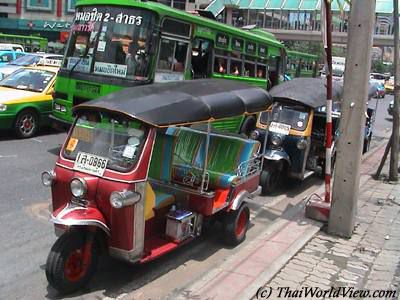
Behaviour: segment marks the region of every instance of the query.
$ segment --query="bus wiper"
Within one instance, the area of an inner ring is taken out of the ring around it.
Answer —
[[[87,48],[86,46],[85,52],[78,60],[73,66],[70,70],[68,74],[68,76],[71,76],[72,73],[76,67],[82,60],[83,58],[87,58],[90,48],[90,39],[88,42]],[[103,19],[100,24],[99,29],[96,34],[94,38],[93,39],[93,45],[97,45],[99,34],[102,28],[103,23]]]

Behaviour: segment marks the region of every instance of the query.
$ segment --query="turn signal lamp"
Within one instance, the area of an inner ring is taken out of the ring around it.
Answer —
[[[123,207],[132,205],[136,203],[141,200],[141,196],[139,193],[125,190],[126,191],[118,191],[112,192],[110,198],[110,202],[111,206],[118,209]]]

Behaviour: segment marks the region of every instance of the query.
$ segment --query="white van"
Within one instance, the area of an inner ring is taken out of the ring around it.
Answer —
[[[19,52],[25,52],[23,46],[19,44],[0,43],[0,50],[7,50]]]

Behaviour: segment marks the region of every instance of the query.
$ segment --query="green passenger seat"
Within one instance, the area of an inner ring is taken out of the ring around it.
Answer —
[[[169,182],[171,179],[171,169],[173,150],[175,143],[175,137],[171,135],[167,135],[162,133],[157,132],[155,144],[153,150],[152,156],[149,169],[149,177],[153,179],[159,180],[165,182]]]
[[[261,144],[257,141],[211,133],[210,138],[207,171],[209,175],[209,189],[225,189],[229,187],[234,179],[237,178],[237,167],[242,164],[244,173],[246,173],[246,163],[256,154]],[[199,186],[201,182],[202,168],[205,158],[206,133],[188,128],[184,127],[178,128],[169,128],[166,134],[172,134],[177,138],[172,163],[172,179],[177,182],[182,182],[184,177],[189,171],[196,175],[195,185]]]

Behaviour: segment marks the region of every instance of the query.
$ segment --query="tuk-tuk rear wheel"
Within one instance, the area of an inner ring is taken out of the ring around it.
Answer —
[[[87,242],[85,233],[71,231],[64,234],[57,240],[51,249],[46,264],[46,276],[50,285],[58,291],[64,294],[73,292],[80,289],[82,287],[90,280],[96,270],[98,257],[95,242]]]
[[[225,230],[224,234],[225,242],[231,246],[235,246],[239,244],[244,241],[248,228],[250,215],[250,211],[247,205],[244,202],[238,210],[233,210],[227,213],[224,220],[224,224]]]

